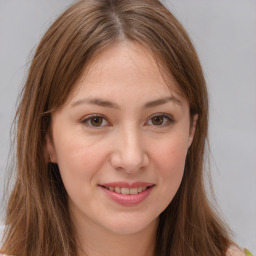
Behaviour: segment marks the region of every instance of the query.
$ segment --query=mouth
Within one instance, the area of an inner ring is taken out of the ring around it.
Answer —
[[[151,188],[153,185],[149,186],[143,186],[130,188],[126,187],[114,187],[102,186],[103,188],[108,190],[111,191],[115,192],[119,194],[128,195],[134,195],[139,194],[146,190],[147,189]]]
[[[107,197],[113,200],[117,203],[124,206],[131,206],[136,205],[143,202],[151,193],[155,185],[155,184],[143,182],[137,182],[130,184],[131,183],[121,182],[116,182],[112,183],[102,184],[98,185],[103,191]]]

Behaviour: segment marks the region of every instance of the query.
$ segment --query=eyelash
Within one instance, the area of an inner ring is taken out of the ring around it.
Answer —
[[[152,115],[147,122],[151,121],[152,123],[152,119],[156,117],[160,117],[164,119],[162,120],[166,120],[162,122],[164,122],[164,124],[157,125],[151,124],[153,126],[160,127],[164,127],[175,123],[175,122],[174,118],[170,115],[169,115],[162,113],[159,113]]]
[[[151,122],[150,126],[163,127],[176,123],[175,122],[174,118],[171,115],[167,114],[169,115],[162,113],[158,113],[151,116],[146,123],[150,121],[151,121]],[[82,120],[82,123],[90,127],[98,129],[108,126],[110,126],[108,121],[103,115],[99,114],[94,114],[92,115],[91,115]],[[159,124],[159,125],[151,123],[153,118],[154,118],[158,117],[163,118],[163,123],[165,124]],[[102,121],[99,126],[93,125],[92,125],[91,121],[92,123],[93,118],[100,118]],[[107,122],[108,124],[101,125],[105,122]]]
[[[91,124],[91,123],[94,117],[95,118],[103,118],[101,119],[105,121],[102,122],[106,121],[105,122],[109,123],[105,117],[103,115],[99,114],[94,114],[92,115],[91,115],[82,120],[82,123],[90,127],[97,128],[98,128],[98,129],[106,126],[110,126],[109,125],[105,125],[95,126]]]

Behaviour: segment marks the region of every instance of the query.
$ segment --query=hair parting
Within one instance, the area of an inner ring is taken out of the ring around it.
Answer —
[[[172,74],[180,86],[180,91],[189,102],[191,116],[198,115],[197,127],[193,142],[188,151],[183,179],[180,188],[171,203],[160,216],[159,224],[157,232],[156,251],[156,256],[168,256],[172,255],[189,256],[223,256],[231,242],[228,231],[225,226],[211,207],[206,195],[204,184],[204,162],[208,123],[208,100],[207,91],[202,69],[195,50],[187,34],[182,26],[172,14],[158,0],[80,0],[65,11],[52,25],[42,39],[34,55],[16,115],[16,180],[7,206],[6,227],[2,250],[5,254],[23,256],[35,255],[40,256],[76,256],[78,248],[75,239],[75,232],[69,214],[67,204],[67,195],[56,164],[47,162],[44,150],[46,143],[46,135],[50,134],[52,113],[62,107],[68,97],[74,88],[81,75],[92,59],[107,47],[121,41],[132,41],[147,47],[157,59],[163,74]]]

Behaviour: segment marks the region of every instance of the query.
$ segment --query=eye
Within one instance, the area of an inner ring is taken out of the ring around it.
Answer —
[[[163,114],[156,114],[148,120],[148,124],[150,125],[157,126],[163,126],[168,125],[174,123],[174,119],[171,116]]]
[[[107,126],[109,125],[108,121],[102,116],[98,115],[94,115],[90,116],[82,120],[82,123],[86,124],[87,126],[94,127],[98,127],[96,128]]]

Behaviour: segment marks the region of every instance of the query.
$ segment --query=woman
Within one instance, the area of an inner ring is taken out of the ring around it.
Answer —
[[[196,53],[184,29],[168,10],[157,0],[80,0],[62,14],[47,32],[40,43],[33,59],[17,113],[17,171],[16,180],[7,208],[6,229],[1,252],[7,255],[67,255],[91,256],[102,255],[155,255],[159,256],[182,255],[246,255],[233,244],[226,228],[211,208],[206,196],[203,180],[203,164],[208,122],[208,103],[205,82]]]

